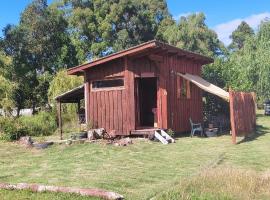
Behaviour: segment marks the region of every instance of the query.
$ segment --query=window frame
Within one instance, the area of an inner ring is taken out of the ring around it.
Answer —
[[[191,99],[191,83],[190,81],[183,78],[184,77],[177,76],[177,99]],[[183,91],[184,89],[184,93],[183,95]],[[186,88],[183,88],[184,87]]]
[[[125,81],[123,77],[117,77],[115,78],[106,79],[102,79],[92,80],[91,83],[91,91],[94,92],[104,91],[119,90],[124,90],[125,88]],[[123,82],[123,86],[116,86],[110,87],[94,88],[93,86],[93,82],[102,81],[111,81],[114,80],[122,80]]]

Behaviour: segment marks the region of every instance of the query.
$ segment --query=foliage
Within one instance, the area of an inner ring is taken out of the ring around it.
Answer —
[[[27,127],[24,126],[21,122],[21,121],[14,118],[0,117],[0,140],[11,141],[19,139],[22,135],[23,136],[27,135]]]
[[[62,69],[56,74],[50,84],[48,92],[49,100],[52,103],[54,103],[54,98],[59,95],[67,91],[79,86],[83,84],[83,79],[82,77],[72,76],[68,75],[66,70],[64,69]]]
[[[24,126],[25,127],[27,127],[27,135],[30,136],[45,136],[53,134],[57,128],[56,119],[54,113],[42,111],[35,115],[31,116],[23,116],[18,119]]]
[[[225,75],[228,86],[229,84],[234,90],[249,91],[256,91],[258,99],[261,102],[270,97],[270,93],[269,89],[270,85],[270,39],[269,35],[270,27],[270,21],[264,21],[260,26],[258,31],[254,37],[247,39],[243,47],[239,51],[233,52],[228,61],[225,65]]]
[[[135,45],[144,42],[154,39],[158,30],[158,27],[163,18],[169,15],[167,5],[164,0],[138,0],[134,1],[130,0],[110,0],[106,1],[96,0],[92,1],[88,0],[84,1],[76,0],[63,0],[58,4],[66,13],[67,19],[70,25],[73,41],[77,48],[77,56],[82,63],[84,60],[106,55],[109,53],[127,48]]]
[[[81,77],[67,75],[67,71],[63,69],[58,72],[50,83],[49,89],[48,91],[49,103],[54,104],[54,108],[55,110],[56,106],[54,98],[59,95],[83,84],[83,78]],[[63,122],[70,122],[71,120],[75,120],[76,116],[76,106],[78,105],[64,105],[62,106],[63,110]],[[56,110],[53,111],[56,112]]]
[[[172,129],[168,129],[167,132],[168,135],[172,137],[176,136],[175,135],[175,133]]]
[[[235,31],[233,31],[231,36],[229,37],[232,39],[232,43],[229,46],[230,49],[241,49],[244,45],[245,41],[250,37],[254,36],[254,32],[252,28],[244,21],[242,21],[240,25],[239,25]]]
[[[51,6],[48,6],[46,0],[35,0],[28,5],[21,15],[20,22],[18,26],[7,25],[4,31],[3,49],[7,55],[12,57],[12,65],[9,69],[11,75],[10,79],[14,80],[18,85],[18,90],[15,97],[16,105],[18,109],[25,107],[32,107],[34,113],[36,106],[42,106],[48,102],[47,97],[48,82],[50,81],[50,75],[54,74],[57,70],[66,66],[73,66],[77,64],[77,60],[75,57],[75,48],[73,47],[67,31],[68,24],[64,18],[64,13],[52,4]]]
[[[13,97],[16,86],[16,85],[8,80],[2,76],[0,74],[0,108],[2,108],[5,114],[6,115],[10,115],[14,106],[14,102]]]
[[[18,118],[4,117],[0,117],[0,139],[8,141],[17,140],[22,136],[43,136],[50,135],[54,133],[57,127],[55,116],[53,113],[47,112],[41,112],[37,114],[32,116],[25,116]]]
[[[208,28],[205,22],[205,16],[202,12],[197,14],[192,14],[186,17],[181,17],[179,24],[173,24],[169,23],[169,25],[162,35],[163,39],[170,44],[178,47],[205,55],[213,57],[213,56],[220,55],[226,52],[226,50],[222,43],[219,40],[216,33],[212,30]]]

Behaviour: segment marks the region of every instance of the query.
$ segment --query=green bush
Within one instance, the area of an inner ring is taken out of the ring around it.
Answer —
[[[56,119],[54,115],[52,113],[48,112],[39,112],[39,113],[33,116],[24,116],[19,118],[19,119],[24,126],[27,127],[27,131],[28,131],[27,135],[32,136],[45,136],[53,134],[57,128]]]
[[[57,128],[56,120],[54,115],[52,114],[54,113],[46,112],[41,112],[36,115],[32,116],[25,116],[18,118],[13,118],[1,117],[0,120],[0,139],[3,140],[9,141],[18,140],[20,137],[25,136],[45,136],[53,134]]]
[[[0,120],[0,138],[1,140],[10,141],[16,140],[23,136],[27,135],[28,130],[27,129],[19,120],[12,118],[1,117]]]

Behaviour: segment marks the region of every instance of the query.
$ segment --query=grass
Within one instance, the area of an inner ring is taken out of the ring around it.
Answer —
[[[79,200],[98,200],[98,198],[94,198],[84,197],[78,195],[72,194],[53,193],[46,192],[40,193],[35,193],[28,191],[16,191],[0,190],[0,199],[3,200],[45,200],[62,200],[66,199]]]
[[[106,146],[99,144],[82,144],[68,146],[62,145],[55,145],[45,150],[26,149],[14,143],[0,143],[0,182],[17,183],[24,182],[50,185],[101,188],[114,191],[123,195],[128,199],[149,199],[153,197],[159,199],[252,199],[252,197],[270,199],[269,193],[262,191],[253,190],[254,185],[261,186],[269,184],[269,178],[260,185],[263,175],[269,173],[270,159],[270,117],[266,117],[258,113],[258,132],[252,139],[242,141],[240,137],[238,145],[231,145],[231,137],[227,135],[214,138],[179,138],[175,144],[165,145],[158,143],[142,140],[135,140],[135,144],[125,147]],[[25,192],[16,192],[0,191],[0,198],[7,196],[14,200],[13,195],[21,199],[26,199]],[[44,198],[50,199],[50,193],[36,195],[32,194],[30,199],[44,199],[38,195],[48,195]],[[246,171],[252,175],[252,182],[250,182],[249,176],[245,175]],[[236,195],[234,190],[235,186],[241,195]],[[73,199],[66,196],[61,198],[58,193],[59,199]],[[243,177],[239,182],[234,177]],[[225,190],[228,184],[230,189]],[[238,185],[231,187],[234,183]],[[85,199],[83,197],[77,199]]]

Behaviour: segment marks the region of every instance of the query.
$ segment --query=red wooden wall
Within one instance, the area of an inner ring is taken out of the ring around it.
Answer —
[[[236,143],[236,136],[245,136],[249,134],[254,132],[256,127],[256,111],[255,94],[253,93],[235,92],[231,91],[229,92],[230,98],[230,115],[231,123],[232,135],[232,139],[233,143]]]
[[[198,122],[202,122],[203,118],[202,91],[198,87],[191,83],[190,84],[190,90],[191,96],[189,99],[181,97],[177,97],[177,76],[171,71],[175,72],[188,73],[197,75],[201,75],[201,64],[190,59],[186,59],[182,57],[176,56],[168,56],[164,64],[167,66],[168,70],[166,75],[166,79],[168,91],[168,103],[169,101],[168,110],[168,128],[171,128],[176,131],[180,132],[189,131],[190,129],[190,125],[189,118],[191,117],[193,121]]]
[[[115,60],[99,66],[88,69],[85,74],[85,80],[86,90],[90,92],[85,97],[86,104],[87,120],[94,124],[95,127],[104,127],[107,131],[114,130],[120,135],[127,135],[130,131],[135,129],[136,125],[136,116],[135,79],[149,74],[158,77],[157,109],[158,125],[159,128],[171,128],[176,131],[190,131],[189,116],[195,121],[202,121],[202,98],[201,90],[195,86],[191,84],[191,99],[178,99],[176,94],[177,86],[176,75],[170,72],[172,71],[183,72],[200,75],[201,71],[201,64],[193,60],[177,56],[170,56],[167,54],[163,54],[163,61],[154,61],[145,56],[137,58],[130,57],[126,57]],[[91,91],[91,81],[111,78],[120,77],[124,78],[124,89],[111,90]]]

